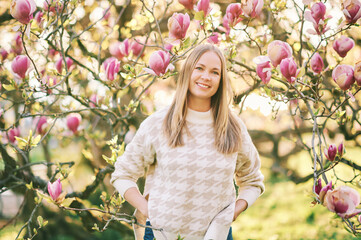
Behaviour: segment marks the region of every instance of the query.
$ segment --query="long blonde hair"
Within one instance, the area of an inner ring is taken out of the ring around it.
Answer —
[[[188,56],[179,74],[175,96],[166,116],[164,122],[164,130],[165,134],[168,139],[168,143],[170,147],[183,146],[182,130],[186,125],[186,118],[188,106],[187,100],[189,84],[192,72],[200,57],[206,52],[211,51],[217,54],[221,61],[221,77],[219,87],[217,91],[211,98],[211,107],[214,120],[215,144],[218,151],[224,154],[229,154],[240,150],[241,142],[240,136],[241,132],[241,129],[236,116],[233,115],[229,108],[232,101],[232,92],[230,84],[227,77],[226,60],[222,52],[218,48],[213,45],[207,44],[203,44],[196,47]]]

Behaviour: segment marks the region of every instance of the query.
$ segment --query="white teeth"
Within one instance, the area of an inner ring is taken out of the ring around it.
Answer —
[[[210,86],[205,85],[201,83],[197,83],[198,86],[205,88],[209,88]]]

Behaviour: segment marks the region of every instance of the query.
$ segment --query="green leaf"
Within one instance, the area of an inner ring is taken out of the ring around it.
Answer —
[[[10,91],[15,90],[15,87],[13,85],[9,85],[3,84],[2,86],[5,90]]]
[[[33,182],[30,182],[30,184],[26,184],[26,186],[29,190],[33,189]]]
[[[204,19],[204,12],[202,11],[198,11],[200,12],[196,12],[194,16],[195,21],[196,20],[203,21]]]
[[[42,227],[44,222],[43,219],[43,217],[42,216],[38,216],[37,219],[37,221],[40,227]]]

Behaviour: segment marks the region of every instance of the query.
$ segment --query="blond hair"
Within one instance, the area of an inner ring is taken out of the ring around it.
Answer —
[[[221,77],[219,86],[217,91],[211,98],[211,107],[214,120],[215,144],[218,151],[224,154],[229,154],[240,150],[241,142],[240,136],[241,132],[241,129],[236,116],[233,115],[229,108],[232,101],[232,92],[230,84],[227,78],[226,60],[222,52],[218,48],[213,45],[207,44],[203,44],[196,47],[188,56],[179,74],[175,96],[166,116],[164,122],[164,132],[168,139],[168,143],[170,147],[183,146],[182,132],[183,128],[186,128],[186,118],[188,106],[187,100],[189,84],[191,76],[196,64],[201,56],[206,52],[211,51],[217,54],[221,62]]]

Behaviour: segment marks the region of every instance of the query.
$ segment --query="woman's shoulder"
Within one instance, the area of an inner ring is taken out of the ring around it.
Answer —
[[[163,123],[163,121],[168,111],[169,107],[169,106],[156,111],[150,115],[143,121],[141,125],[146,126],[153,126],[160,125],[160,127]]]

